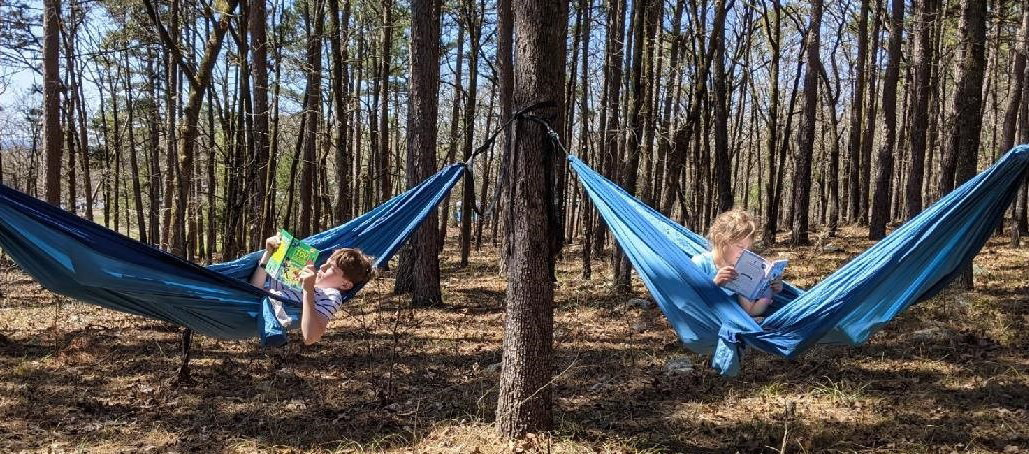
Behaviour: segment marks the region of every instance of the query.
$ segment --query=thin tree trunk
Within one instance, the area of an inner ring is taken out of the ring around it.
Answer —
[[[890,34],[888,46],[889,58],[884,79],[882,103],[886,133],[880,150],[875,168],[875,182],[869,222],[869,239],[878,240],[885,236],[886,225],[890,218],[891,188],[894,171],[894,154],[896,147],[897,111],[897,88],[900,70],[904,14],[904,0],[893,0],[891,15]]]
[[[807,52],[807,66],[805,70],[804,89],[805,101],[803,123],[799,130],[797,160],[794,175],[793,203],[796,208],[792,211],[793,227],[791,239],[794,245],[808,244],[808,217],[810,198],[812,160],[816,126],[818,74],[821,68],[820,53],[820,34],[823,5],[821,0],[813,0],[810,22],[807,32],[806,46]]]
[[[45,198],[48,203],[56,206],[60,205],[61,188],[60,175],[62,160],[62,152],[60,116],[60,93],[62,85],[59,72],[59,52],[60,17],[61,5],[60,0],[44,0],[43,23],[44,32],[43,45],[43,138],[46,161]]]
[[[985,68],[985,49],[987,11],[986,0],[966,0],[962,1],[961,32],[962,39],[958,54],[959,65],[958,70],[957,85],[949,115],[954,119],[954,124],[941,165],[939,188],[941,196],[948,193],[954,188],[973,176],[976,172],[982,122],[981,110],[982,106],[982,86]],[[962,269],[959,285],[967,289],[972,288],[972,277],[971,260]]]
[[[712,46],[714,50],[712,72],[714,139],[713,175],[716,187],[716,206],[719,213],[730,210],[734,204],[731,182],[730,169],[730,158],[728,141],[729,127],[728,121],[729,117],[729,88],[726,81],[725,54],[725,35],[724,24],[715,23],[712,32]],[[727,9],[726,0],[716,0],[715,5],[716,15],[726,15],[723,10]]]
[[[460,18],[457,22],[457,46],[455,58],[454,85],[454,91],[452,103],[448,150],[445,161],[450,164],[456,160],[461,122],[460,112],[462,93],[462,68],[464,57],[464,42],[465,28]],[[445,243],[449,223],[450,209],[450,195],[449,192],[443,202],[442,213],[439,228],[440,244]]]
[[[485,7],[484,2],[481,9],[476,6],[476,0],[466,0],[463,4],[465,19],[468,25],[469,49],[469,82],[467,96],[465,100],[464,122],[465,132],[463,139],[463,161],[471,157],[474,129],[478,82],[478,68],[482,19],[481,12]],[[463,185],[462,207],[460,211],[461,233],[459,267],[467,267],[471,246],[471,223],[475,205],[474,194],[474,188],[467,179]]]
[[[778,125],[779,103],[779,75],[781,56],[781,33],[782,35],[780,5],[778,0],[773,0],[774,11],[771,15],[765,8],[763,16],[764,26],[771,51],[771,57],[769,73],[770,85],[769,95],[767,151],[765,165],[768,169],[768,178],[765,184],[764,195],[764,229],[762,235],[763,242],[767,246],[771,246],[777,243],[776,235],[778,220],[778,203],[775,197],[777,173],[783,170],[776,167],[776,152],[779,140]],[[771,24],[769,20],[770,14],[772,18]]]
[[[137,154],[135,137],[134,106],[132,91],[131,77],[126,77],[125,82],[127,120],[126,121],[126,129],[128,133],[129,145],[129,158],[131,170],[131,175],[133,198],[135,205],[136,217],[139,241],[147,244],[147,230],[144,219],[139,169],[136,153]],[[129,69],[128,53],[124,53],[124,65]]]
[[[929,102],[931,94],[931,76],[934,57],[933,53],[932,32],[940,4],[939,0],[919,0],[917,13],[915,38],[916,42],[913,89],[914,95],[911,111],[910,155],[911,159],[905,193],[905,218],[909,219],[921,212],[923,205],[922,195],[929,120]]]
[[[879,45],[881,38],[882,21],[879,17],[879,3],[877,2],[874,8],[874,20],[871,49],[875,50],[868,55],[871,66],[866,73],[869,80],[868,84],[867,101],[868,107],[861,145],[861,160],[859,190],[860,199],[858,218],[854,220],[861,225],[867,225],[868,219],[871,171],[873,164],[871,160],[871,153],[874,143],[878,107],[876,94],[879,69]]]

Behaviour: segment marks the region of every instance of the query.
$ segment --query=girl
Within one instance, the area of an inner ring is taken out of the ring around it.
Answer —
[[[753,238],[756,228],[756,224],[753,218],[747,211],[735,209],[720,214],[715,219],[709,231],[708,237],[711,247],[710,251],[692,257],[692,261],[714,280],[715,285],[722,286],[736,278],[735,264],[743,250],[752,248]],[[759,323],[764,320],[761,316],[772,301],[771,293],[753,301],[737,294],[731,290],[722,288],[730,296],[735,295],[740,306]],[[782,292],[782,280],[772,281],[770,288],[772,293]]]

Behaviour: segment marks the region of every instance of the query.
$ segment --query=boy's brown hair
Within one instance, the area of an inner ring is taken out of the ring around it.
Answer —
[[[348,280],[356,287],[369,281],[373,274],[373,260],[358,249],[350,248],[342,248],[334,251],[327,261],[335,265],[341,272],[344,278]]]

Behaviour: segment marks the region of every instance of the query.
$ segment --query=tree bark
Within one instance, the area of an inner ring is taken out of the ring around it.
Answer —
[[[62,86],[59,73],[59,52],[60,17],[61,5],[60,0],[45,0],[43,15],[44,36],[43,45],[43,137],[46,162],[45,198],[48,203],[56,206],[60,205],[61,188],[60,175],[62,163],[62,139],[60,119],[60,93]]]
[[[345,0],[341,18],[338,4],[340,0],[329,0],[331,34],[330,39],[332,58],[332,85],[333,103],[335,107],[335,176],[336,196],[333,220],[338,224],[348,220],[352,215],[351,171],[350,166],[352,158],[348,142],[347,108],[348,82],[347,66],[348,52],[346,38],[348,31],[351,4],[350,0]]]
[[[847,216],[847,221],[855,221],[859,218],[860,202],[860,192],[859,171],[861,164],[861,145],[864,108],[864,98],[866,75],[866,63],[868,48],[868,21],[870,6],[870,0],[861,0],[857,31],[858,37],[854,87],[851,110],[848,145],[848,152],[847,183],[848,187]]]
[[[919,0],[916,22],[916,42],[913,89],[914,97],[911,110],[910,163],[905,193],[905,218],[909,219],[921,212],[923,205],[922,197],[929,118],[929,102],[932,91],[931,78],[934,55],[934,45],[932,41],[932,33],[940,5],[939,0]]]
[[[476,6],[476,0],[464,0],[463,5],[469,40],[469,78],[467,95],[465,99],[463,149],[463,161],[471,157],[473,143],[478,82],[478,67],[481,36],[482,16],[485,5],[481,8]],[[462,208],[460,212],[461,230],[459,267],[467,267],[471,246],[472,220],[475,205],[473,184],[469,184],[470,180],[466,180],[463,185]]]
[[[268,169],[270,165],[269,118],[269,110],[268,90],[269,86],[268,69],[267,9],[266,0],[249,0],[248,26],[251,40],[250,45],[252,62],[253,88],[253,142],[254,160],[257,164],[254,192],[251,196],[250,212],[259,217],[252,225],[250,242],[258,245],[262,236],[274,230],[273,220],[267,218],[263,208],[268,195]]]
[[[804,81],[804,93],[805,99],[803,123],[799,129],[798,147],[794,172],[794,204],[791,241],[795,245],[808,245],[808,218],[810,199],[812,157],[815,137],[818,90],[818,74],[821,68],[820,53],[820,33],[823,5],[821,0],[813,0],[811,16],[806,38],[807,62]]]
[[[714,50],[712,66],[714,141],[713,175],[716,187],[716,206],[719,213],[730,210],[734,204],[730,173],[729,130],[728,118],[729,88],[726,80],[725,55],[725,31],[724,24],[715,23],[712,32],[712,46]],[[716,15],[725,16],[727,7],[726,0],[716,0],[715,5]]]
[[[779,104],[779,76],[781,57],[781,44],[782,34],[780,4],[778,0],[773,0],[774,9],[771,14],[765,9],[763,16],[764,26],[771,51],[771,56],[769,74],[770,83],[768,117],[768,129],[767,148],[765,165],[768,169],[768,178],[765,183],[764,196],[764,229],[762,235],[763,242],[767,246],[771,246],[777,243],[776,237],[778,222],[778,203],[775,197],[777,175],[782,169],[777,170],[776,157],[779,140],[778,124]],[[769,21],[770,14],[774,18]]]
[[[962,4],[961,23],[961,44],[958,50],[958,69],[957,84],[950,110],[954,123],[941,164],[939,187],[940,196],[943,196],[975,174],[978,158],[982,120],[980,113],[982,106],[982,86],[985,68],[985,48],[987,9],[986,0],[964,0]],[[972,277],[971,260],[962,269],[959,285],[967,289],[972,288]]]
[[[897,87],[900,70],[904,13],[904,0],[893,0],[888,48],[889,57],[884,80],[882,101],[886,134],[875,167],[875,183],[869,222],[869,239],[878,240],[885,236],[886,225],[890,218],[891,188],[893,178],[894,154],[896,147],[897,111]]]
[[[304,132],[304,143],[300,184],[299,224],[297,228],[297,234],[301,237],[305,237],[313,233],[313,223],[314,183],[316,172],[316,150],[318,139],[319,120],[321,107],[321,65],[322,41],[324,28],[324,1],[316,1],[308,18],[309,34],[307,38],[307,78],[305,94],[307,99],[304,112],[306,117]]]
[[[390,165],[389,129],[388,131],[389,117],[388,109],[389,103],[389,81],[392,65],[393,10],[394,6],[394,0],[383,0],[381,5],[383,12],[382,35],[379,75],[381,93],[380,97],[379,134],[379,149],[377,155],[378,159],[379,181],[378,202],[380,203],[388,199],[392,194],[392,177]]]
[[[436,172],[436,152],[438,99],[440,80],[440,53],[441,15],[440,0],[411,0],[411,35],[409,111],[407,117],[407,188],[413,187]],[[412,305],[419,307],[442,305],[439,262],[440,242],[438,236],[436,210],[433,211],[413,235],[408,260],[412,260]]]
[[[507,215],[512,226],[513,244],[511,259],[507,271],[509,284],[507,293],[502,367],[499,386],[496,426],[502,437],[520,437],[526,433],[546,431],[552,427],[551,389],[553,338],[553,259],[559,251],[553,248],[552,236],[561,234],[555,211],[555,167],[562,162],[548,146],[545,133],[538,124],[519,121],[513,159],[516,164],[509,181],[511,194]],[[526,0],[514,5],[514,19],[517,41],[514,61],[518,62],[514,93],[514,105],[523,106],[541,99],[553,100],[558,105],[549,112],[537,112],[546,116],[554,113],[554,129],[560,131],[563,126],[563,98],[567,3],[541,0]]]
[[[461,132],[460,131],[461,119],[460,115],[461,109],[462,90],[461,86],[464,55],[465,28],[461,20],[457,20],[457,45],[455,59],[454,86],[454,92],[452,103],[448,150],[445,162],[450,163],[456,160],[458,144]],[[449,224],[451,194],[448,194],[443,203],[439,229],[440,243],[445,243]]]

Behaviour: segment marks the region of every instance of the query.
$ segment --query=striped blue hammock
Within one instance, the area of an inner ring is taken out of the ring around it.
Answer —
[[[25,271],[49,290],[89,303],[127,313],[165,321],[189,328],[201,334],[224,339],[260,338],[263,344],[278,345],[285,342],[284,329],[276,319],[267,298],[274,296],[247,282],[263,251],[252,252],[232,261],[203,267],[137,241],[8,187],[0,184],[0,247]],[[343,247],[358,248],[375,259],[376,267],[386,263],[466,172],[466,164],[452,164],[414,187],[355,219],[326,231],[307,237],[305,241],[321,251],[318,266],[325,261],[332,250]],[[283,305],[292,318],[298,318],[300,307],[293,301]],[[344,300],[353,297],[361,288],[354,288],[344,294]]]

